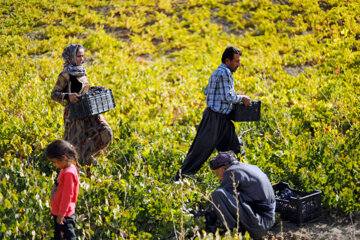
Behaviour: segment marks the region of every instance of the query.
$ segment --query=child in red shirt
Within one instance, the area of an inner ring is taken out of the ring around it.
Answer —
[[[56,168],[61,169],[60,173],[56,179],[51,192],[51,212],[54,218],[55,230],[54,239],[61,239],[74,240],[76,239],[75,230],[75,208],[79,190],[79,179],[77,167],[79,167],[77,160],[77,153],[69,142],[62,140],[56,140],[49,145],[46,150],[46,157],[53,163]]]

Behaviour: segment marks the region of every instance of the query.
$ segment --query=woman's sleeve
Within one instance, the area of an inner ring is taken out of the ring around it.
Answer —
[[[68,84],[69,80],[62,74],[60,74],[54,88],[53,89],[51,93],[51,99],[58,102],[63,105],[67,105],[66,104],[69,99],[68,92]]]

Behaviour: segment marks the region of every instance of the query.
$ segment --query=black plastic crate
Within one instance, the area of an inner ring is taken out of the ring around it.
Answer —
[[[322,192],[319,190],[315,190],[311,192],[306,192],[294,189],[290,187],[288,183],[284,182],[280,182],[273,185],[274,192],[276,197],[276,212],[279,212],[282,219],[290,221],[295,223],[299,226],[308,221],[315,220],[321,217],[321,200]]]
[[[251,105],[246,107],[245,105],[241,103],[237,104],[234,105],[234,109],[231,111],[230,116],[231,119],[236,122],[251,121],[260,121],[261,105],[261,101],[251,101]]]
[[[70,103],[70,116],[73,120],[77,119],[81,119],[89,116],[103,113],[115,108],[116,107],[111,89],[106,89],[108,90],[103,90],[99,91],[99,90],[90,91],[87,93],[81,94],[79,98],[79,102],[75,103]]]

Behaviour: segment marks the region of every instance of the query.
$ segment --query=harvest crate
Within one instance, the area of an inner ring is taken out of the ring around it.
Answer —
[[[101,90],[103,91],[96,90],[85,93],[80,95],[80,101],[76,103],[70,103],[70,115],[72,120],[84,118],[89,116],[98,114],[106,112],[116,107],[111,89]]]
[[[306,192],[297,190],[290,187],[288,183],[284,182],[280,182],[273,185],[274,190],[276,198],[276,212],[279,212],[282,219],[291,221],[295,223],[299,226],[308,221],[314,220],[321,217],[321,196],[322,192],[318,190],[315,190],[311,192]],[[291,196],[284,197],[284,190],[292,192]]]
[[[249,121],[259,121],[260,119],[261,105],[261,101],[251,101],[251,105],[247,107],[241,103],[237,104],[234,105],[234,109],[231,111],[230,116],[231,119],[236,122]]]

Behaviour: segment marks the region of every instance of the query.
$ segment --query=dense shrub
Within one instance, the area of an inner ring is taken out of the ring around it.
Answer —
[[[219,64],[223,49],[228,45],[236,45],[243,51],[242,66],[234,75],[237,90],[263,102],[261,123],[236,123],[236,130],[246,143],[247,161],[259,165],[274,183],[283,179],[301,190],[319,189],[323,191],[323,208],[352,214],[360,211],[359,140],[359,98],[360,94],[359,67],[360,6],[358,1],[251,0],[235,1],[192,0],[126,1],[26,1],[12,0],[0,2],[0,85],[0,162],[0,239],[51,239],[52,225],[50,214],[50,191],[55,174],[51,164],[44,158],[43,149],[54,139],[63,138],[62,106],[50,100],[50,93],[62,68],[61,54],[64,47],[75,42],[81,42],[86,48],[86,66],[91,85],[105,86],[113,90],[117,108],[104,115],[113,129],[115,138],[107,153],[99,159],[100,165],[89,178],[81,171],[81,187],[77,209],[78,220],[77,233],[81,239],[164,239],[192,237],[207,238],[201,231],[201,223],[192,221],[192,213],[207,204],[210,193],[216,186],[215,178],[206,164],[198,174],[198,179],[188,179],[180,184],[169,184],[168,181],[181,164],[194,137],[205,106],[203,91],[212,72]],[[231,238],[228,233],[222,238]]]

